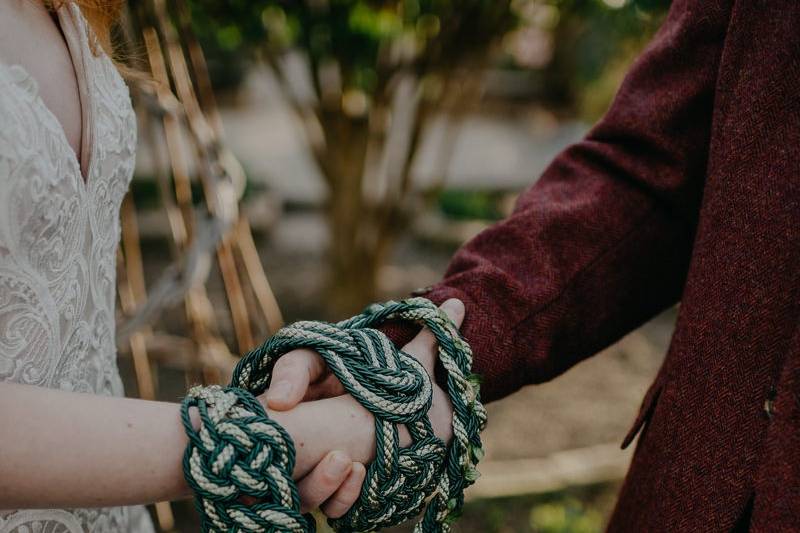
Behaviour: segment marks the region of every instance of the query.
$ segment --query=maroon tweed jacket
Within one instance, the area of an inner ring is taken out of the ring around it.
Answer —
[[[679,317],[668,355],[623,446],[642,433],[609,527],[611,531],[732,531],[800,531],[800,3],[796,0],[675,0],[665,24],[627,76],[608,114],[585,138],[558,156],[535,185],[522,194],[513,214],[464,246],[454,257],[443,282],[422,292],[437,303],[454,296],[466,302],[467,314],[462,331],[475,350],[477,371],[484,375],[483,399],[495,400],[525,385],[552,379],[680,300]],[[399,342],[408,332],[394,332]]]

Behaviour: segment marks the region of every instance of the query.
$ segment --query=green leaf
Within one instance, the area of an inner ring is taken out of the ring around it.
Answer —
[[[473,483],[479,479],[481,474],[476,468],[470,466],[465,469],[464,474],[464,478],[469,482]]]
[[[472,456],[474,461],[477,462],[482,461],[485,456],[485,452],[483,448],[479,447],[471,447],[470,450]]]

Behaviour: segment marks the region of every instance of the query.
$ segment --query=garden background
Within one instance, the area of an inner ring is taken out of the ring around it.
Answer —
[[[183,298],[165,298],[159,310],[127,332],[120,342],[121,365],[129,394],[175,400],[195,378],[225,380],[224,372],[208,373],[209,358],[192,361],[187,353],[218,341],[235,354],[264,338],[280,320],[345,318],[372,301],[406,296],[413,289],[437,282],[458,245],[510,212],[516,195],[535,180],[559,150],[582,137],[607,108],[626,70],[658,27],[670,2],[663,0],[378,0],[231,1],[197,0],[170,2],[131,1],[124,55],[146,77],[134,92],[140,119],[140,149],[129,205],[121,286],[122,322],[143,305],[129,294],[156,292],[162,276],[176,264],[192,264],[190,243],[203,239],[203,224],[177,231],[173,209],[194,220],[202,206],[219,218],[197,154],[241,177],[234,188],[241,217],[235,235],[250,235],[268,285],[252,282],[254,297],[231,298],[235,266],[253,267],[224,229],[211,239],[211,261],[194,273]],[[525,389],[490,406],[483,476],[468,494],[470,501],[456,532],[601,532],[631,455],[618,447],[664,354],[674,324],[674,311],[669,311],[552,383]],[[165,529],[194,532],[198,526],[190,502],[177,502],[156,517]],[[163,79],[183,104],[183,118],[172,120],[170,95],[152,85],[160,57],[166,58]],[[180,53],[194,66],[183,89],[173,61]],[[240,318],[257,301],[267,316],[261,325]],[[140,281],[130,272],[137,260],[142,267]],[[192,117],[215,133],[206,138]],[[181,136],[172,131],[182,126],[191,133]],[[196,96],[198,109],[186,103]]]

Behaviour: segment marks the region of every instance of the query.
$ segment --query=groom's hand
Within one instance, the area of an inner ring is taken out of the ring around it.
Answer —
[[[293,408],[302,401],[311,401],[343,395],[346,391],[341,383],[326,365],[324,361],[316,352],[306,349],[292,351],[279,359],[275,365],[273,372],[272,383],[266,395],[269,408],[278,411],[285,411]],[[434,383],[433,403],[429,415],[437,436],[448,442],[452,434],[451,422],[452,416],[452,408],[447,394]],[[437,356],[437,345],[434,335],[425,327],[413,340],[403,347],[403,351],[416,357],[423,365],[430,376],[434,376],[434,369]],[[463,303],[455,298],[442,303],[441,308],[459,328],[462,323],[465,311]]]

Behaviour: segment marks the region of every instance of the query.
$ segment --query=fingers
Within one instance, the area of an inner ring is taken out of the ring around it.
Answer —
[[[320,506],[340,489],[351,474],[354,464],[348,455],[339,451],[333,451],[328,453],[316,467],[297,484],[301,502],[301,511],[305,513]]]
[[[275,365],[271,385],[265,395],[268,408],[277,411],[288,411],[304,400],[312,400],[344,394],[344,389],[340,382],[332,374],[327,376],[328,370],[324,361],[316,352],[306,349],[299,349],[291,352],[280,358]],[[405,351],[418,357],[428,371],[432,373],[435,359],[436,339],[428,329],[423,329],[411,342],[404,347]],[[457,299],[449,299],[440,307],[459,328],[464,318],[465,311],[463,303]]]
[[[332,497],[322,505],[321,509],[325,515],[331,518],[339,518],[345,514],[359,498],[361,491],[362,485],[366,475],[366,469],[364,465],[356,462],[352,464],[352,468],[347,478]]]
[[[465,315],[465,307],[462,301],[456,298],[451,298],[443,303],[440,307],[454,323],[457,328],[460,328],[463,322]]]
[[[306,349],[299,349],[291,352],[278,359],[274,367],[271,385],[266,394],[267,404],[270,409],[281,411],[285,411],[293,408],[303,399],[310,384],[320,378],[327,370],[325,363],[316,352]]]
[[[329,398],[341,395],[346,392],[344,387],[335,374],[331,373],[321,381],[310,385],[302,401],[312,401]]]
[[[417,357],[424,366],[428,372],[432,375],[435,361],[437,341],[429,329],[423,327],[423,330],[403,348],[403,350]],[[456,327],[460,327],[463,321],[465,313],[464,303],[457,299],[453,298],[444,302],[440,307],[456,325]]]

